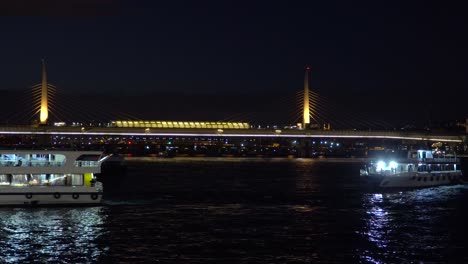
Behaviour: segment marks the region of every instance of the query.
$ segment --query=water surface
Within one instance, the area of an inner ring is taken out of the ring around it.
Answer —
[[[385,191],[370,188],[359,181],[360,163],[338,160],[324,161],[309,159],[176,158],[172,159],[143,159],[126,162],[124,169],[107,163],[102,176],[105,188],[105,204],[97,207],[15,208],[0,208],[0,263],[229,263],[459,263],[468,262],[466,254],[468,216],[466,212],[468,197],[468,189],[464,186],[447,186],[428,189]]]

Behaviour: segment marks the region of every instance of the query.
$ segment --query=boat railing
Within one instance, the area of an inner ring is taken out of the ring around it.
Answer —
[[[75,167],[98,167],[100,166],[100,162],[98,161],[85,161],[79,160],[74,162]]]
[[[434,158],[425,158],[421,160],[424,162],[428,162],[445,163],[454,163],[459,162],[459,159],[454,157],[438,157]]]
[[[383,175],[392,175],[399,174],[407,172],[417,172],[420,174],[442,174],[449,173],[458,172],[462,171],[459,168],[454,170],[452,167],[452,169],[440,170],[418,170],[418,167],[413,168],[409,169],[396,168],[384,169],[377,170],[375,167],[370,167],[365,170],[369,174],[373,174],[385,176]],[[363,174],[361,171],[361,175]]]

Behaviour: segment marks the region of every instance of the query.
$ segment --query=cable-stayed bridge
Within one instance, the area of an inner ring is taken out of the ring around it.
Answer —
[[[390,124],[380,121],[375,121],[362,114],[349,113],[341,110],[331,101],[310,90],[309,85],[310,68],[306,67],[303,91],[299,92],[291,98],[284,98],[284,105],[293,105],[287,120],[277,121],[282,125],[260,126],[248,121],[255,119],[247,113],[236,114],[207,126],[201,126],[200,123],[211,123],[209,122],[171,122],[177,125],[172,125],[161,127],[149,125],[130,114],[110,113],[105,108],[99,109],[100,104],[94,105],[87,104],[83,98],[73,101],[73,98],[61,97],[56,93],[56,87],[48,83],[45,64],[43,61],[42,83],[32,87],[32,96],[19,103],[23,108],[23,112],[17,111],[13,114],[4,112],[0,117],[0,135],[27,135],[36,136],[40,135],[97,136],[111,136],[174,137],[214,137],[237,138],[293,138],[302,139],[325,138],[403,140],[459,143],[467,140],[464,134],[436,134],[425,131],[417,132],[401,131],[392,129]],[[123,126],[115,125],[116,119],[125,120],[135,120],[127,122],[137,122],[143,125],[133,126]],[[20,119],[27,120],[26,122],[34,125],[17,125]],[[54,126],[53,123],[68,124],[64,126]],[[231,126],[232,120],[239,120]],[[178,125],[179,123],[186,123],[190,125]],[[242,122],[243,126],[236,126]]]

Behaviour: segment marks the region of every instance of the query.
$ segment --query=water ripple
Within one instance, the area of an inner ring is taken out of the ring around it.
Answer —
[[[126,174],[119,175],[117,170],[102,176],[106,186],[105,205],[98,207],[72,208],[0,208],[0,263],[217,263],[443,263],[468,263],[466,252],[468,214],[465,208],[468,201],[468,189],[465,185],[412,190],[381,191],[367,188],[358,183],[358,164],[294,160],[230,160],[202,161],[198,159],[176,160],[161,159],[143,166],[129,167]]]
[[[70,263],[70,262],[87,263],[97,261],[104,250],[97,246],[96,241],[103,233],[103,226],[105,219],[102,206],[92,208],[73,208],[69,209],[61,208],[34,208],[4,209],[0,210],[0,226],[3,231],[0,242],[0,247],[2,250],[0,257],[0,262],[5,263],[25,263],[32,262],[43,263],[47,262]]]

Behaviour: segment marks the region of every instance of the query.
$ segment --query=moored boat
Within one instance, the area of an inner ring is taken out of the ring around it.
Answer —
[[[397,188],[402,187],[427,187],[443,185],[451,185],[463,183],[460,161],[456,156],[429,150],[411,150],[405,159],[380,160],[372,161],[368,164],[360,171],[360,175],[369,181],[374,183],[380,187],[388,188],[393,187]]]
[[[77,204],[98,204],[101,202],[103,193],[103,184],[97,180],[95,175],[101,172],[101,164],[108,157],[97,151],[70,151],[48,150],[0,150],[0,205],[47,205],[52,204],[56,205]]]

